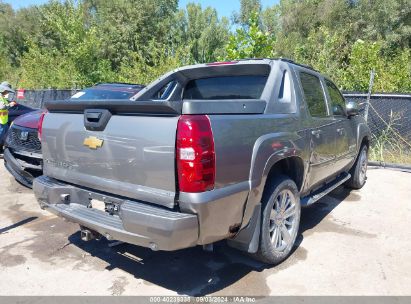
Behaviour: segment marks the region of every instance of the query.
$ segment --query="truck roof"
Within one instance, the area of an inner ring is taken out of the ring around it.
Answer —
[[[287,58],[279,57],[277,58],[251,58],[237,59],[230,61],[213,62],[209,63],[205,63],[205,65],[211,66],[215,66],[227,64],[237,64],[235,63],[242,64],[240,63],[247,64],[249,63],[254,64],[259,64],[257,63],[265,64],[269,64],[273,61],[281,61],[306,68],[314,71],[319,72],[320,71],[315,70],[312,66],[296,62],[294,60]],[[204,64],[200,64],[198,65],[202,65]]]

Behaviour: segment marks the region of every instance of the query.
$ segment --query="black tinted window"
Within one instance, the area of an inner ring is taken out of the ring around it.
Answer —
[[[238,76],[216,77],[192,80],[188,82],[185,89],[183,99],[208,99],[212,100],[221,99],[259,99],[265,86],[267,80],[267,76],[251,75],[246,76]]]
[[[177,81],[173,80],[174,81],[171,81],[165,85],[155,94],[154,99],[161,100],[165,100],[170,96],[177,84]]]
[[[307,104],[311,116],[316,117],[323,117],[327,116],[326,102],[325,101],[322,87],[319,78],[313,75],[306,73],[300,73],[300,78],[303,89],[305,100]]]
[[[327,80],[326,79],[326,84],[329,94],[331,101],[331,103],[333,115],[345,115],[345,101],[343,97],[337,87],[331,82]]]
[[[278,97],[280,102],[287,103],[291,103],[292,94],[291,89],[291,82],[289,73],[286,71],[284,71],[283,74],[282,82],[280,88],[279,95]]]

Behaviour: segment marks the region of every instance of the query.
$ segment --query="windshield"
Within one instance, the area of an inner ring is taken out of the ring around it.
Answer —
[[[189,81],[185,89],[183,98],[186,99],[211,100],[222,99],[259,99],[265,86],[268,76],[264,75],[242,75],[240,76],[226,76],[197,79]]]

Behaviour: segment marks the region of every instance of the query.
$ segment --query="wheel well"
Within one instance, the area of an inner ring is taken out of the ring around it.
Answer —
[[[287,176],[293,180],[296,183],[298,190],[301,190],[303,182],[304,172],[304,167],[303,160],[298,157],[290,157],[278,161],[272,166],[267,176],[266,185],[270,181],[274,179],[278,174],[282,174]]]
[[[361,146],[366,145],[368,149],[370,146],[370,140],[368,136],[365,136],[362,140],[360,147],[363,147]]]

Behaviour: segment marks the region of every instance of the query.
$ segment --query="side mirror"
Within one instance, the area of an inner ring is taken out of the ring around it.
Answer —
[[[346,112],[348,117],[355,116],[359,114],[359,110],[358,103],[354,102],[351,101],[346,104]]]

